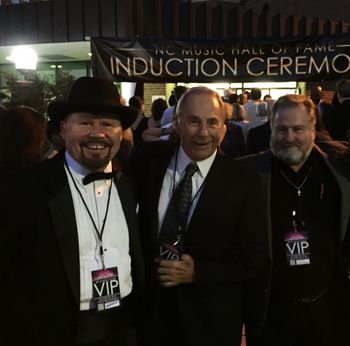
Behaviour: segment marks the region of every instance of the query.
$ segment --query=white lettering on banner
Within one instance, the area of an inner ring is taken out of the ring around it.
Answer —
[[[183,54],[188,57],[161,57],[157,58],[153,57],[127,57],[123,58],[115,57],[110,57],[110,71],[115,76],[126,76],[131,79],[138,76],[157,77],[162,77],[166,79],[166,76],[182,78],[200,77],[202,76],[210,78],[221,77],[232,77],[248,75],[254,77],[266,76],[268,77],[300,75],[301,76],[309,75],[326,74],[328,75],[332,73],[343,74],[350,71],[350,54],[342,53],[330,56],[316,57],[303,55],[289,56],[252,57],[247,60],[242,57],[233,57],[229,59],[220,57],[197,58],[196,55],[199,54],[199,48],[194,50],[183,49]],[[323,52],[326,49],[332,48],[320,45],[312,48]],[[203,55],[215,52],[201,49],[201,54]],[[275,52],[282,51],[286,48],[274,46]],[[161,54],[162,50],[158,49],[156,54]],[[171,54],[170,48],[164,48],[165,53],[168,49]],[[244,54],[244,48],[239,54]],[[253,54],[254,50],[251,50],[249,54]],[[303,46],[305,48],[303,51],[310,49]],[[302,50],[299,46],[296,50]]]
[[[350,59],[349,55],[343,53],[341,54],[337,54],[332,60],[332,68],[333,68],[335,72],[340,73],[344,73],[349,71],[350,69]],[[340,70],[335,67],[336,60],[340,57],[343,57],[347,59],[347,66],[344,70]]]
[[[259,62],[264,63],[264,60],[261,58],[253,58],[249,60],[248,59],[247,66],[247,70],[248,74],[252,75],[253,76],[260,76],[264,73],[263,70],[263,69],[259,72],[255,73],[252,71],[250,67],[252,62],[257,61],[261,61]]]
[[[160,76],[164,74],[171,76],[179,76],[184,75],[191,76],[193,70],[196,77],[202,74],[209,77],[212,77],[220,75],[225,76],[227,75],[232,76],[236,76],[238,71],[237,68],[237,58],[235,58],[230,62],[224,59],[220,60],[217,60],[213,58],[208,58],[201,61],[200,59],[192,58],[186,58],[182,60],[178,58],[164,59],[163,58],[155,59],[151,57],[148,61],[144,58],[136,57],[127,57],[124,63],[118,57],[111,57],[110,64],[111,72],[115,75],[119,76],[125,74],[129,77],[149,74],[153,76]],[[182,70],[178,64],[184,65]],[[157,67],[158,71],[154,68]]]

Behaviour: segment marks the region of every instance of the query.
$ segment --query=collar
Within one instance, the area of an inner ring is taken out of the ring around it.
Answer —
[[[178,151],[177,166],[177,171],[181,176],[184,171],[189,163],[193,162],[185,152],[182,147],[181,144]],[[212,155],[205,159],[201,161],[196,161],[197,165],[198,165],[199,171],[198,173],[204,178],[206,177],[209,171],[217,153],[217,149]]]
[[[64,156],[65,154],[65,159],[70,170],[73,176],[80,185],[84,187],[82,180],[88,174],[93,172],[80,164],[75,160],[72,157],[66,149]],[[105,167],[104,172],[109,173],[107,172],[112,172],[112,162],[110,161],[106,168]]]

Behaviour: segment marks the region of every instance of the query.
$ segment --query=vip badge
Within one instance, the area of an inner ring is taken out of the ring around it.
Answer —
[[[97,311],[101,311],[114,308],[119,307],[121,303],[120,290],[119,284],[118,271],[117,267],[113,267],[102,270],[92,271],[93,296],[96,306]]]
[[[307,232],[302,232],[299,231],[295,232],[286,232],[284,240],[286,253],[287,263],[289,266],[293,266],[306,265],[310,264],[310,254],[311,256],[308,234]]]

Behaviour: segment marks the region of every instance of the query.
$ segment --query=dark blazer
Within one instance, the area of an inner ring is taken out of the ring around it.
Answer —
[[[261,125],[256,127],[249,130],[247,138],[247,154],[254,154],[268,149],[270,144],[270,138],[271,134],[270,121],[268,121]]]
[[[1,217],[1,231],[4,242],[2,255],[6,264],[4,272],[6,280],[6,297],[5,306],[8,313],[5,327],[11,340],[3,345],[22,345],[26,344],[67,346],[72,345],[78,319],[80,298],[80,277],[78,237],[72,198],[63,163],[63,154],[57,156],[42,163],[37,167],[16,172],[4,180],[15,183],[1,188],[3,195],[7,202]],[[130,252],[132,263],[133,280],[135,299],[139,298],[138,291],[142,288],[144,279],[143,264],[137,230],[136,208],[128,181],[123,176],[115,177],[115,183],[118,190],[129,230]]]
[[[226,125],[227,131],[220,145],[221,150],[226,154],[227,154],[235,158],[238,157],[243,156],[245,153],[245,142],[243,134],[242,127],[237,125],[230,121],[226,123]]]
[[[350,121],[350,100],[345,100],[343,103],[336,105],[333,109],[329,118],[329,126],[328,124],[330,134],[333,139],[336,140],[349,141]]]
[[[260,180],[255,172],[243,167],[229,156],[217,154],[208,174],[201,194],[184,237],[185,252],[194,258],[196,283],[179,285],[174,290],[177,321],[173,334],[168,337],[174,339],[179,333],[183,338],[180,345],[202,345],[239,346],[241,337],[242,323],[245,317],[253,321],[257,334],[261,323],[261,306],[253,306],[254,314],[249,316],[242,315],[250,301],[244,301],[245,287],[259,276],[268,262],[263,203],[261,197],[261,189]],[[135,154],[134,163],[135,180],[139,205],[139,219],[142,243],[145,256],[146,274],[148,278],[148,299],[150,311],[156,306],[160,288],[157,282],[155,260],[159,255],[159,248],[157,240],[158,226],[158,202],[164,175],[175,149],[173,144],[166,142],[149,142],[139,147]],[[154,331],[154,323],[168,316],[157,316],[149,330]]]
[[[349,234],[350,208],[350,185],[346,177],[349,170],[345,165],[345,161],[337,157],[328,156],[315,145],[318,155],[320,155],[328,167],[336,182],[339,187],[341,197],[341,201],[338,219],[338,227],[336,230],[339,241],[339,257],[343,257],[340,262],[339,276],[341,277],[341,281],[345,282],[346,268],[349,262],[346,259],[350,250],[348,240],[345,245],[345,239],[349,237],[348,232]],[[268,234],[270,254],[270,258],[272,258],[272,240],[270,200],[271,180],[271,164],[273,155],[270,150],[258,154],[246,156],[238,159],[238,161],[249,167],[256,169],[262,177],[264,190],[265,200],[264,204],[267,206],[267,218]],[[266,274],[265,278],[260,281],[265,283],[265,286],[270,286],[269,280],[271,279],[272,266],[264,273]],[[323,146],[327,151],[332,152],[332,141],[330,142],[322,142]],[[266,303],[266,297],[256,295],[257,303],[260,299],[260,302]],[[248,344],[249,342],[249,332],[248,334]],[[350,319],[346,314],[346,318]],[[343,251],[344,256],[341,255]]]

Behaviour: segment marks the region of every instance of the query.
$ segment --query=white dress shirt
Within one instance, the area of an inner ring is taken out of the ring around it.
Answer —
[[[179,183],[184,176],[187,165],[194,161],[191,160],[180,146],[178,151],[175,152],[170,162],[164,177],[160,195],[158,207],[159,223],[158,231],[159,231],[166,213],[167,208],[177,184]],[[216,155],[216,150],[211,156],[204,160],[200,161],[196,161],[199,169],[192,177],[192,197],[193,199],[187,222],[189,223],[202,191],[204,182],[214,160]],[[175,181],[175,187],[174,184],[174,179]]]
[[[131,266],[131,259],[129,253],[129,238],[128,229],[118,192],[115,185],[111,180],[98,180],[84,186],[82,180],[90,172],[75,161],[66,150],[65,156],[66,161],[77,187],[81,193],[88,208],[97,227],[100,233],[106,212],[109,190],[112,183],[110,203],[105,226],[102,238],[102,243],[104,251],[104,262],[106,268],[117,267],[118,271],[121,296],[122,298],[130,294],[132,289]],[[95,308],[92,298],[92,285],[91,272],[102,269],[102,262],[100,256],[100,241],[88,212],[73,182],[67,167],[65,166],[73,201],[78,233],[80,266],[80,310],[87,310]],[[104,172],[112,172],[112,165],[110,162]]]

